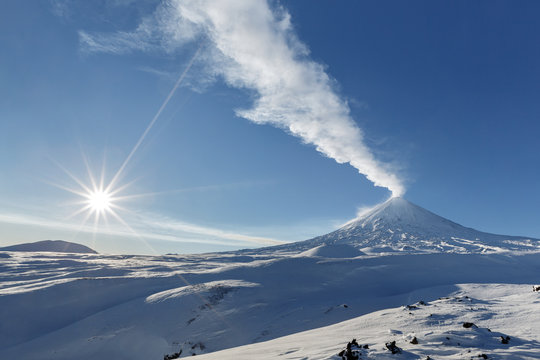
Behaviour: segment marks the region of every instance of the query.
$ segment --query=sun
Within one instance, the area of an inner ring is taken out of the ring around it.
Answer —
[[[68,216],[66,220],[77,216],[83,214],[82,224],[79,226],[84,227],[90,218],[94,217],[94,227],[96,230],[102,219],[108,227],[108,217],[113,217],[121,223],[128,226],[117,212],[127,210],[127,209],[119,204],[122,202],[142,195],[120,195],[130,184],[119,185],[117,180],[119,175],[115,176],[110,182],[106,182],[104,168],[102,169],[101,176],[96,176],[91,170],[86,156],[83,153],[83,158],[88,174],[88,178],[86,182],[80,179],[67,169],[59,164],[56,164],[79,186],[77,188],[51,183],[55,186],[79,196],[80,200],[71,203],[80,207]]]
[[[99,177],[92,171],[87,158],[83,152],[83,162],[86,168],[88,177],[83,180],[57,162],[56,164],[77,186],[54,183],[49,184],[79,196],[77,200],[66,203],[79,207],[66,217],[65,221],[76,217],[80,219],[77,232],[91,232],[95,243],[97,234],[104,234],[124,236],[134,236],[144,243],[154,253],[158,254],[149,243],[122,217],[122,213],[134,213],[123,203],[143,197],[152,196],[156,193],[136,194],[126,194],[126,191],[134,181],[121,184],[120,180],[125,164],[117,171],[110,181],[107,181],[104,164]],[[93,226],[88,222],[92,222],[93,217]]]
[[[95,190],[87,194],[88,201],[88,205],[91,210],[97,213],[103,213],[111,210],[113,200],[112,195],[108,191],[100,190]]]

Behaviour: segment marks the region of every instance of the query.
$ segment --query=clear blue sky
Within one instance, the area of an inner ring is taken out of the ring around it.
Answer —
[[[540,237],[540,101],[540,4],[535,1],[269,1],[239,2],[131,0],[90,1],[76,0],[25,1],[7,0],[0,5],[0,245],[48,239],[62,239],[87,244],[104,253],[148,253],[216,251],[305,239],[331,231],[355,216],[359,208],[377,204],[404,187],[406,199],[461,224],[489,232]],[[115,196],[138,196],[113,202],[121,221],[109,214],[95,223],[94,214],[84,223],[86,211],[75,215],[84,198],[65,189],[82,190],[68,172],[90,187],[84,158],[95,177],[105,170],[104,184],[108,184],[121,167],[187,67],[187,73],[112,187],[128,186]]]

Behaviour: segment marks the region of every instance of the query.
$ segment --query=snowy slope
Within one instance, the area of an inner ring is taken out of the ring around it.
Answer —
[[[125,358],[134,359],[160,359],[183,348],[186,355],[205,353],[276,338],[337,323],[379,310],[412,303],[421,299],[428,301],[451,294],[459,283],[484,283],[528,284],[528,288],[538,280],[540,260],[537,254],[516,256],[498,255],[427,254],[347,259],[328,259],[317,257],[236,258],[217,254],[169,257],[114,257],[98,255],[52,255],[46,258],[43,253],[10,253],[11,257],[1,261],[0,318],[0,358],[63,359]],[[442,286],[438,293],[422,290]],[[343,346],[341,338],[335,346]]]
[[[433,359],[482,359],[484,355],[491,359],[540,359],[540,294],[532,292],[529,285],[477,284],[462,284],[448,296],[428,302],[422,300],[402,307],[382,310],[326,327],[312,330],[260,343],[217,352],[198,357],[205,360],[292,359],[342,359],[336,355],[346,348],[346,344],[355,339],[361,349],[357,352],[365,359],[426,359],[428,356]],[[385,345],[394,341],[401,353],[393,355]],[[440,288],[425,289],[423,296],[431,292],[432,296],[445,291]],[[473,323],[472,327],[464,328],[465,323]]]

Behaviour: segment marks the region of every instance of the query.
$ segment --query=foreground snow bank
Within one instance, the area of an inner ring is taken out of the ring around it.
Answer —
[[[468,294],[492,309],[482,314],[480,303],[472,307],[485,318],[462,318],[446,331],[460,331],[459,321],[467,321],[511,337],[511,347],[523,338],[526,350],[535,338],[501,326],[481,323],[486,318],[506,315],[510,321],[518,315],[509,306],[496,308],[497,297],[508,298],[513,292],[487,293],[498,286],[489,284],[513,284],[515,296],[537,296],[522,300],[532,306],[540,293],[531,291],[532,284],[537,284],[540,271],[539,255],[426,254],[370,257],[337,257],[345,254],[344,247],[338,246],[332,251],[306,255],[284,255],[280,252],[239,256],[233,253],[154,257],[12,252],[0,261],[0,359],[98,359],[121,358],[133,360],[163,359],[164,355],[182,352],[182,356],[198,355],[270,340],[338,323],[380,310],[423,301],[429,304],[430,309],[401,310],[386,317],[375,318],[374,323],[387,323],[386,327],[401,332],[392,334],[372,326],[374,336],[361,331],[363,325],[352,327],[345,333],[338,329],[326,342],[318,340],[305,347],[295,339],[301,351],[313,351],[313,356],[334,356],[353,338],[364,344],[369,343],[372,356],[386,356],[385,343],[395,341],[404,352],[411,351],[400,337],[415,332],[421,347],[437,342],[404,321],[422,324],[438,317],[424,318],[428,311],[441,317],[432,327],[441,326],[464,312],[456,300],[456,306],[435,303],[439,297],[454,296],[462,289],[454,284],[479,283],[486,287],[479,296]],[[525,324],[535,318],[533,314],[518,320]],[[439,305],[450,310],[446,314],[435,311]],[[278,347],[280,355],[287,352]],[[460,346],[467,342],[460,338]]]
[[[449,295],[430,302],[420,301],[402,307],[382,310],[333,325],[264,342],[221,351],[197,357],[202,360],[281,359],[342,359],[338,355],[353,338],[362,347],[358,351],[360,358],[379,359],[426,359],[428,356],[433,359],[540,359],[540,295],[532,292],[530,285],[488,284],[458,284],[458,290]],[[424,295],[441,293],[441,287],[424,290]],[[393,355],[389,348],[393,341],[400,353]]]

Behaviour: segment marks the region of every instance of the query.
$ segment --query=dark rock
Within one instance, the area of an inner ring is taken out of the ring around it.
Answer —
[[[393,354],[398,354],[402,352],[401,348],[397,347],[395,341],[391,341],[393,342],[387,343],[385,344],[386,348]]]
[[[424,306],[428,305],[423,301],[419,301],[419,304]]]
[[[540,292],[540,285],[533,285],[533,292]]]
[[[178,359],[182,353],[182,352],[181,348],[180,351],[176,353],[164,355],[164,360],[169,360]]]
[[[470,322],[464,322],[463,325],[464,328],[470,328],[472,327],[477,328],[477,327],[474,323]]]
[[[416,337],[414,337],[410,342],[412,344],[416,344],[414,345],[418,344],[418,341]]]
[[[365,349],[369,349],[369,348],[368,344],[367,344],[362,347]]]
[[[501,343],[504,344],[508,344],[510,339],[510,337],[508,336],[501,336]]]
[[[340,356],[342,360],[359,360],[361,355],[362,355],[361,350],[362,348],[355,339],[352,339],[352,341],[347,343],[346,348],[346,349],[339,352],[337,356]]]
[[[485,354],[481,354],[477,356],[480,358],[487,359],[489,359],[487,355]]]

